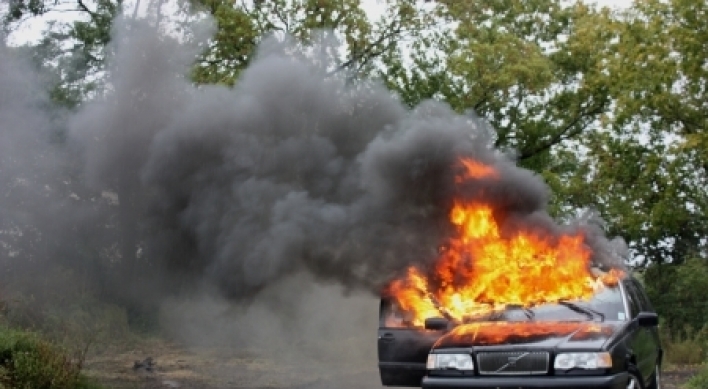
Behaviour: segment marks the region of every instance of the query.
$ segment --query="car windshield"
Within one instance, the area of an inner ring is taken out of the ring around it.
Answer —
[[[607,287],[593,296],[590,300],[569,300],[539,305],[529,308],[510,306],[503,311],[489,316],[477,317],[466,322],[492,321],[582,321],[586,320],[597,321],[625,321],[627,317],[622,298],[622,293],[619,287]]]

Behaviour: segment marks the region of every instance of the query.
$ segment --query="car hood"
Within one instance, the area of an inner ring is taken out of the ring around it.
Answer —
[[[531,321],[527,322],[485,322],[460,325],[441,337],[432,349],[495,346],[525,346],[534,348],[579,349],[600,349],[623,328],[624,322],[592,322]]]

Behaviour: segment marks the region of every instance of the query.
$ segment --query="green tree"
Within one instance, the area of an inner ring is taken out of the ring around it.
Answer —
[[[329,54],[337,67],[331,71],[347,71],[352,79],[371,74],[374,69],[385,67],[382,57],[399,55],[402,41],[414,38],[416,33],[423,29],[428,19],[425,12],[420,12],[415,0],[388,0],[383,3],[381,15],[371,18],[359,0],[284,0],[241,2],[230,0],[193,0],[184,4],[180,14],[183,20],[194,20],[202,12],[212,17],[216,24],[216,32],[208,43],[203,56],[196,63],[191,77],[198,83],[233,85],[254,54],[259,43],[268,36],[291,36],[303,44],[310,44],[328,32],[342,44],[342,50],[333,49]],[[38,63],[49,68],[55,89],[51,92],[55,100],[72,108],[100,89],[108,47],[112,25],[117,16],[125,12],[122,0],[77,0],[59,3],[49,0],[25,0],[10,3],[3,18],[6,31],[12,31],[29,19],[60,13],[73,13],[75,20],[69,23],[54,22],[46,29],[44,37],[40,43],[32,47]],[[165,20],[159,5],[150,12],[155,13],[154,22],[158,24]],[[138,2],[131,12],[133,18],[137,17]]]
[[[706,189],[707,146],[706,137],[708,69],[704,63],[708,49],[708,30],[703,17],[708,11],[708,4],[698,0],[677,0],[666,2],[649,0],[636,2],[635,6],[625,11],[607,15],[610,21],[602,25],[612,36],[603,59],[603,72],[609,76],[607,93],[613,104],[601,118],[601,130],[590,134],[581,141],[587,152],[581,163],[583,173],[567,182],[566,200],[576,206],[594,203],[609,222],[610,232],[624,237],[631,245],[637,257],[646,261],[681,263],[686,258],[702,255],[706,244],[704,237],[708,232]]]
[[[706,84],[708,77],[708,69],[705,65],[705,59],[708,55],[708,25],[704,22],[708,12],[708,4],[700,0],[673,0],[665,2],[656,0],[644,0],[636,3],[635,7],[620,15],[626,22],[622,24],[621,37],[614,57],[608,58],[610,70],[618,81],[612,91],[617,100],[616,121],[621,125],[636,122],[646,125],[642,129],[662,133],[673,133],[683,137],[685,146],[698,149],[705,155],[706,145],[705,140],[708,121],[708,110]]]
[[[687,257],[700,254],[703,238],[708,231],[705,218],[706,202],[706,180],[703,174],[694,168],[701,162],[697,153],[675,153],[671,146],[663,145],[660,140],[654,142],[623,137],[611,132],[594,133],[583,142],[588,150],[583,160],[578,162],[578,173],[562,183],[564,200],[571,208],[592,205],[603,215],[608,224],[608,234],[615,236],[621,236],[630,244],[635,260],[645,265],[655,262],[667,262],[680,263]]]
[[[703,329],[708,321],[708,311],[704,297],[708,291],[708,283],[704,281],[708,278],[708,263],[702,258],[694,257],[687,260],[682,265],[655,263],[648,267],[644,273],[644,280],[647,292],[655,308],[660,315],[664,324],[676,335],[683,336],[692,334],[686,332],[697,331]]]
[[[50,22],[40,42],[30,47],[28,51],[32,54],[37,64],[44,69],[48,84],[52,86],[50,96],[54,102],[70,108],[74,108],[101,87],[102,75],[113,21],[122,11],[122,0],[94,0],[89,2],[81,0],[66,3],[47,0],[12,1],[3,19],[5,30],[11,32],[30,19],[35,18],[70,13],[75,20],[68,23]]]
[[[609,106],[606,81],[599,65],[609,35],[595,25],[607,17],[580,3],[568,7],[555,0],[489,0],[462,2],[441,0],[435,10],[442,23],[450,27],[427,33],[412,48],[411,68],[391,57],[392,67],[383,77],[390,88],[397,91],[406,103],[413,105],[426,98],[438,98],[447,102],[455,109],[462,112],[471,109],[488,120],[496,132],[496,147],[514,149],[521,164],[540,172],[548,166],[554,146],[582,135]]]
[[[337,66],[332,71],[348,71],[352,77],[366,76],[382,63],[379,59],[386,55],[398,56],[401,40],[414,34],[422,29],[426,22],[425,14],[417,11],[415,0],[389,0],[384,2],[382,16],[372,19],[364,9],[360,0],[283,0],[244,2],[235,2],[231,0],[195,0],[198,8],[204,10],[214,18],[218,28],[204,56],[197,64],[194,71],[194,81],[201,83],[218,83],[232,85],[237,80],[239,72],[247,66],[262,38],[272,35],[281,36],[290,35],[303,44],[308,44],[319,38],[327,31],[343,44],[343,50],[327,53]]]

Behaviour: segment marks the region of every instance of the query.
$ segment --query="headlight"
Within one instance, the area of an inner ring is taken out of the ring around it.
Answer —
[[[561,370],[567,370],[575,368],[582,369],[587,369],[612,368],[612,362],[611,355],[607,352],[586,352],[584,353],[562,353],[557,355],[555,359],[554,368]]]
[[[430,370],[442,370],[446,369],[467,370],[473,370],[474,366],[471,355],[467,354],[429,354],[427,361],[426,368]]]

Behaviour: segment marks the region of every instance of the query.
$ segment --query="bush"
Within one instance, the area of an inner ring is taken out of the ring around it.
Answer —
[[[666,362],[673,365],[700,364],[703,360],[703,353],[704,355],[703,347],[694,343],[689,340],[683,340],[678,342],[668,342],[665,344],[666,354]]]
[[[105,347],[115,344],[124,344],[131,341],[133,336],[129,325],[126,309],[116,305],[102,302],[90,295],[82,296],[73,296],[65,301],[58,301],[15,292],[4,305],[0,314],[0,326],[29,330],[39,334],[45,339],[74,351],[91,346],[93,352],[97,351],[96,347],[100,345]]]
[[[695,365],[703,363],[705,359],[708,340],[708,328],[704,327],[698,331],[693,330],[690,326],[685,326],[682,331],[670,331],[662,328],[661,334],[664,351],[664,362],[675,365]]]
[[[700,328],[708,322],[708,301],[704,298],[708,293],[708,285],[705,281],[708,277],[708,260],[701,258],[690,258],[681,264],[656,263],[647,267],[643,275],[647,293],[664,325],[670,328],[673,335],[689,335],[683,332],[684,328]]]
[[[708,365],[704,365],[697,374],[690,378],[688,382],[682,387],[689,389],[703,389],[708,388]]]
[[[27,389],[87,389],[95,387],[80,374],[82,360],[75,361],[70,358],[60,349],[33,333],[10,329],[6,327],[0,327],[0,388]]]

